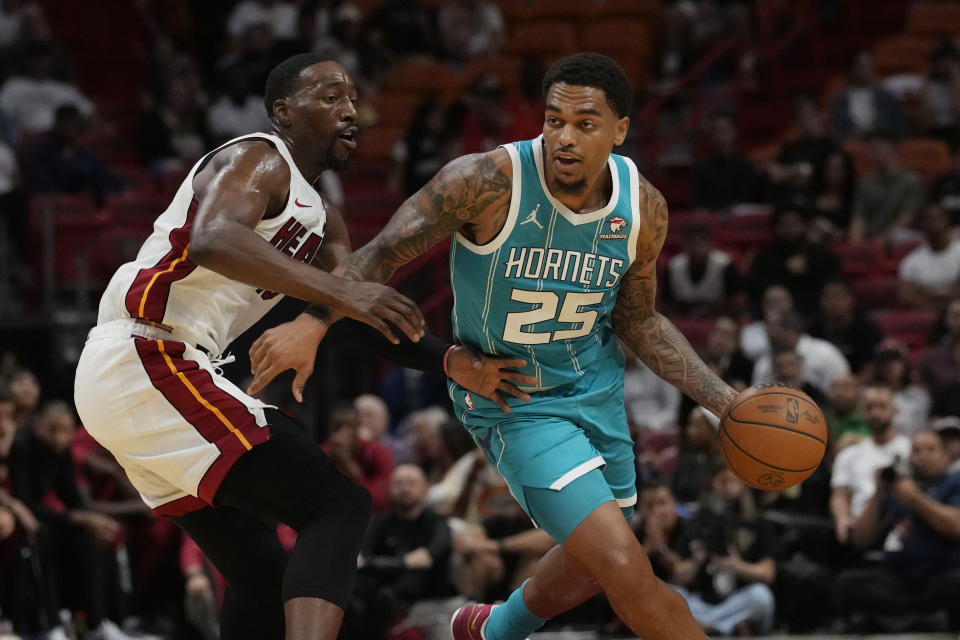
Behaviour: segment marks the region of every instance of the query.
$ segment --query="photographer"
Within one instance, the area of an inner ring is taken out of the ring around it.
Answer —
[[[950,629],[960,629],[960,611],[955,604],[960,598],[960,474],[946,473],[948,458],[943,441],[938,432],[927,430],[913,437],[909,469],[902,469],[896,464],[876,471],[876,491],[851,529],[851,540],[856,547],[867,550],[882,541],[882,559],[879,566],[846,571],[840,575],[837,590],[841,608],[849,614],[865,614],[884,630],[931,630],[943,624],[929,614],[941,610],[950,615]]]
[[[768,526],[756,517],[752,496],[721,460],[710,469],[706,493],[701,498],[699,512],[689,521],[679,520],[672,515],[673,497],[666,485],[655,485],[644,489],[640,500],[645,523],[643,539],[657,574],[669,581],[686,600],[695,619],[706,630],[726,634],[747,635],[769,631],[774,618],[774,597],[769,585],[774,582],[776,571],[773,555],[775,540]]]

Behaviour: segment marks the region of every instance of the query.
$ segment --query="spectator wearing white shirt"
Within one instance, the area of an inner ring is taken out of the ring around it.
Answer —
[[[94,112],[94,106],[76,87],[66,82],[50,77],[52,58],[52,52],[46,44],[38,43],[28,48],[26,65],[27,75],[9,77],[0,90],[0,107],[8,116],[13,127],[18,133],[34,135],[52,130],[56,108],[69,103],[76,107],[83,116],[88,117]]]
[[[495,57],[503,40],[505,26],[501,12],[494,3],[481,0],[455,0],[454,2],[446,3],[440,8],[438,18],[439,28],[447,55],[454,59],[463,60],[479,57]]]
[[[900,291],[900,298],[903,303],[909,306],[934,310],[941,307],[949,297],[957,292],[957,284],[960,277],[960,241],[952,237],[947,214],[939,203],[933,202],[928,205],[921,218],[921,226],[926,238],[925,242],[905,256],[899,267]]]
[[[230,36],[238,39],[251,25],[260,24],[267,24],[274,39],[279,40],[294,40],[298,34],[298,23],[299,13],[297,7],[292,3],[281,0],[243,0],[235,6],[227,20],[227,31]]]
[[[856,520],[863,512],[869,500],[876,490],[876,473],[880,469],[907,462],[910,454],[910,439],[896,432],[893,421],[896,410],[891,389],[881,385],[869,385],[863,391],[863,405],[864,419],[872,435],[842,450],[835,459],[831,481],[832,492],[830,506],[838,541],[844,545],[848,542],[851,530]]]
[[[767,332],[770,343],[775,350],[793,350],[803,359],[804,378],[822,393],[827,395],[834,380],[839,376],[850,373],[849,365],[840,351],[830,342],[807,335],[804,331],[803,320],[794,311],[776,315],[767,322]],[[752,385],[773,381],[774,375],[771,355],[767,354],[760,358],[754,366]]]
[[[626,357],[626,366],[624,380],[624,398],[628,420],[631,425],[644,430],[661,431],[676,425],[681,399],[681,391],[662,379],[641,362],[625,344],[621,343]]]
[[[207,115],[208,130],[215,144],[246,134],[269,130],[270,124],[264,105],[263,95],[257,95],[251,91],[247,78],[240,67],[232,67],[225,72],[223,85],[226,92],[208,108]]]
[[[753,362],[770,354],[770,345],[766,325],[774,316],[793,310],[793,296],[787,288],[778,284],[774,284],[767,287],[764,291],[762,301],[761,318],[744,326],[741,331],[740,340],[740,346],[745,356]]]

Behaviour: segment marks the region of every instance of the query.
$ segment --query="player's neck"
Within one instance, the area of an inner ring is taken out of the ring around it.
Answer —
[[[603,208],[609,201],[612,191],[612,183],[608,165],[604,164],[602,169],[594,176],[588,177],[586,186],[580,194],[565,193],[556,189],[554,177],[548,173],[547,182],[551,195],[575,213],[590,213]]]
[[[298,147],[290,135],[274,126],[273,133],[283,141],[287,148],[297,168],[302,176],[311,184],[315,184],[319,179],[321,175],[327,168],[324,163],[317,160],[315,154],[306,152]]]

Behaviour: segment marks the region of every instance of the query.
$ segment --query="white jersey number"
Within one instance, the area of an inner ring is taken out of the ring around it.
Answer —
[[[544,344],[554,341],[571,339],[586,336],[592,331],[598,314],[596,310],[583,311],[584,307],[599,304],[605,295],[601,292],[589,293],[567,293],[561,306],[558,294],[548,291],[541,292],[517,289],[512,289],[511,300],[538,305],[529,311],[507,313],[503,337],[503,341],[525,345]],[[553,319],[557,321],[581,326],[576,328],[547,332],[524,331],[522,327]],[[557,316],[558,305],[561,310]]]

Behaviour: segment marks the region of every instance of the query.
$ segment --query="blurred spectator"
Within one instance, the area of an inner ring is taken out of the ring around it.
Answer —
[[[779,284],[774,284],[766,287],[763,291],[759,318],[743,327],[740,337],[741,347],[746,357],[752,362],[770,353],[770,346],[766,326],[772,319],[794,309],[792,293],[785,287]]]
[[[921,382],[932,392],[942,387],[960,382],[960,367],[958,367],[958,358],[960,354],[956,348],[960,342],[960,298],[953,298],[945,306],[942,323],[943,327],[942,335],[937,336],[923,355],[919,365]]]
[[[359,432],[359,420],[356,409],[346,404],[333,410],[329,420],[327,440],[323,443],[323,448],[342,472],[365,488],[370,492],[374,511],[383,511],[387,505],[387,490],[391,473],[394,467],[393,456],[389,449],[379,442],[361,439]]]
[[[899,137],[905,133],[906,125],[902,110],[895,97],[876,81],[873,57],[870,53],[860,52],[854,57],[850,67],[848,85],[836,95],[831,106],[831,124],[834,138],[839,141],[881,130],[892,132]]]
[[[451,59],[463,61],[479,57],[495,57],[503,40],[505,25],[500,11],[496,4],[483,0],[455,0],[440,6],[438,18],[439,30],[442,36],[445,54]]]
[[[753,202],[757,200],[759,183],[757,174],[749,159],[737,149],[737,129],[733,115],[729,113],[718,113],[711,118],[709,125],[712,153],[695,166],[692,179],[692,201],[694,206],[719,211],[724,211],[739,203]]]
[[[870,548],[882,541],[883,559],[881,566],[846,571],[838,577],[837,592],[841,608],[848,614],[865,614],[877,631],[930,630],[930,617],[920,615],[939,611],[949,615],[949,629],[960,630],[960,610],[955,606],[960,594],[960,475],[945,473],[948,460],[943,442],[935,431],[922,431],[914,436],[909,457],[909,468],[895,464],[876,472],[876,487],[853,526],[851,539],[858,548]]]
[[[928,344],[933,348],[941,344],[947,344],[951,342],[956,338],[960,337],[960,297],[953,297],[943,306],[938,316],[936,323],[930,332]]]
[[[681,316],[713,316],[720,312],[738,313],[745,305],[745,291],[742,276],[728,253],[713,247],[711,228],[705,224],[691,224],[684,229],[684,250],[669,260],[665,276],[661,281],[663,288],[663,299],[669,312]]]
[[[931,203],[925,208],[921,217],[920,224],[926,241],[906,255],[900,263],[898,271],[900,282],[900,300],[904,305],[932,310],[941,308],[948,298],[960,292],[960,240],[953,237],[950,229],[948,215],[938,203]]]
[[[771,629],[774,619],[774,597],[770,587],[776,578],[776,566],[773,558],[776,541],[768,524],[758,517],[753,499],[747,487],[720,461],[710,469],[708,484],[700,501],[700,509],[691,522],[685,523],[679,534],[664,530],[671,520],[667,505],[657,506],[657,501],[648,498],[647,504],[654,518],[647,536],[649,545],[663,539],[651,554],[651,560],[659,566],[659,572],[686,600],[693,616],[705,630],[726,635],[762,635]]]
[[[932,428],[938,433],[944,444],[948,460],[946,473],[956,473],[960,472],[960,418],[953,416],[932,420]]]
[[[439,406],[433,406],[410,413],[409,419],[411,440],[416,462],[424,471],[430,484],[433,485],[441,481],[450,467],[455,463],[456,459],[451,461],[444,459],[444,446],[442,440],[441,432],[443,425],[451,419],[449,413]]]
[[[850,156],[838,150],[827,157],[821,179],[814,187],[815,190],[812,203],[812,219],[808,233],[812,240],[823,242],[826,246],[844,240],[848,230],[853,207],[856,184],[856,176],[854,166]]]
[[[298,35],[298,8],[294,3],[283,0],[241,0],[233,9],[227,20],[226,28],[229,35],[234,38],[240,38],[249,26],[264,24],[268,26],[271,37],[276,40],[295,40]]]
[[[909,351],[906,345],[889,338],[878,346],[873,367],[873,378],[875,383],[889,386],[893,393],[893,399],[897,410],[892,421],[897,432],[909,436],[926,427],[931,407],[931,397],[927,390],[914,381],[909,360]]]
[[[926,129],[930,134],[941,138],[950,143],[960,143],[960,52],[955,44],[944,38],[931,52],[929,58],[929,74],[923,90],[923,115]]]
[[[26,3],[24,0],[2,0],[0,3],[0,48],[5,48],[11,45],[16,39],[20,30]]]
[[[832,383],[838,376],[849,373],[849,366],[842,354],[833,344],[805,333],[803,320],[794,312],[787,312],[771,319],[767,324],[768,335],[773,352],[793,350],[802,358],[803,370],[803,378],[811,385],[824,394],[828,392]],[[757,360],[754,367],[752,385],[773,381],[773,365],[771,356],[767,355]]]
[[[868,140],[869,150],[874,168],[874,172],[858,181],[849,231],[849,241],[854,244],[869,240],[890,244],[913,238],[917,235],[910,230],[924,202],[924,186],[917,175],[904,167],[895,147],[893,139],[886,133],[872,133]]]
[[[27,53],[34,47],[44,47],[50,52],[50,77],[73,85],[74,79],[72,60],[66,48],[54,40],[47,20],[40,4],[35,2],[23,2],[20,21],[16,39],[9,47],[0,45],[7,62],[0,62],[6,67],[4,75],[22,75],[26,70]]]
[[[798,137],[784,144],[775,160],[767,170],[774,187],[774,201],[778,202],[799,196],[811,199],[816,195],[815,189],[824,182],[824,176],[828,159],[839,150],[836,144],[827,134],[820,108],[816,100],[812,96],[803,95],[794,100],[793,109],[796,127],[799,133]]]
[[[378,442],[386,446],[392,453],[396,464],[413,461],[414,455],[411,445],[404,439],[390,433],[390,413],[385,401],[375,394],[362,394],[354,399],[353,406],[357,414],[359,422],[358,434],[361,439]]]
[[[952,147],[953,157],[953,166],[950,171],[936,178],[931,185],[929,193],[929,202],[938,204],[947,212],[951,227],[960,227],[960,140]]]
[[[34,418],[41,394],[41,389],[37,377],[31,372],[25,369],[18,369],[13,372],[9,379],[9,389],[13,396],[15,405],[13,417],[18,429],[29,426]]]
[[[820,314],[816,322],[811,325],[809,332],[811,336],[829,341],[839,349],[849,364],[852,371],[858,374],[872,360],[876,346],[884,337],[875,322],[864,313],[857,310],[849,282],[841,276],[835,276],[826,282],[820,296]]]
[[[678,500],[685,503],[695,502],[704,489],[711,464],[719,456],[719,444],[716,431],[713,427],[706,411],[697,405],[689,414],[682,431],[681,444],[676,470],[671,484],[673,492]]]
[[[46,44],[39,43],[32,46],[25,52],[26,60],[26,67],[24,75],[16,75],[8,79],[0,90],[0,107],[8,116],[11,124],[18,133],[32,135],[47,132],[54,126],[55,110],[62,105],[70,104],[76,107],[79,112],[88,117],[94,112],[93,104],[73,85],[51,77],[52,51]]]
[[[451,587],[448,579],[451,544],[450,531],[445,519],[432,511],[425,503],[428,486],[422,470],[414,465],[400,465],[393,471],[389,486],[389,512],[374,517],[364,539],[358,564],[360,569],[351,605],[352,623],[348,625],[357,638],[382,638],[387,627],[391,624],[417,600],[451,595]],[[357,633],[361,628],[367,633]]]
[[[206,557],[194,541],[187,536],[182,536],[180,555],[180,568],[185,580],[184,589],[184,614],[188,623],[195,628],[203,640],[219,640],[219,610],[221,606],[227,582]]]
[[[624,398],[628,422],[632,423],[637,430],[661,431],[675,425],[681,400],[681,391],[661,378],[642,362],[636,356],[624,342],[620,343],[625,355]]]
[[[706,345],[700,356],[709,364],[716,365],[721,378],[738,389],[748,387],[752,376],[753,363],[746,357],[740,347],[739,340],[739,325],[733,316],[720,315],[716,318],[707,336]]]
[[[240,67],[232,67],[224,73],[223,84],[224,94],[209,106],[207,113],[207,128],[214,144],[218,144],[242,135],[260,131],[265,132],[270,130],[270,122],[264,108],[264,98],[251,89],[248,78]]]
[[[443,373],[427,372],[395,366],[382,376],[378,393],[386,403],[394,422],[402,422],[411,412],[428,407],[448,404],[449,397],[446,385],[446,377]],[[327,171],[324,175],[329,174],[336,175]]]
[[[56,109],[53,131],[43,135],[30,145],[26,152],[25,169],[25,185],[28,193],[80,193],[88,195],[96,202],[102,204],[108,196],[122,189],[122,180],[107,167],[92,150],[82,143],[87,123],[75,105],[65,104]]]
[[[395,145],[392,153],[394,164],[391,185],[393,189],[402,190],[404,196],[412,195],[430,180],[443,165],[452,158],[450,149],[452,134],[446,108],[434,98],[426,98],[417,105],[405,135]]]
[[[335,7],[331,16],[329,31],[317,32],[313,45],[313,51],[326,54],[335,59],[350,73],[357,86],[360,100],[359,109],[362,121],[365,100],[374,98],[378,89],[370,80],[371,71],[380,66],[375,60],[378,54],[373,48],[365,45],[361,11],[357,7],[349,2],[344,2]],[[318,13],[323,11],[324,7],[320,7]]]
[[[15,495],[35,514],[52,537],[52,547],[56,552],[56,573],[63,601],[72,609],[85,611],[89,625],[98,636],[110,640],[128,638],[110,619],[121,619],[123,614],[120,599],[119,574],[112,548],[122,531],[119,522],[90,508],[88,502],[78,487],[69,446],[77,429],[73,412],[63,403],[55,402],[46,406],[32,428],[19,430],[10,455],[11,476]],[[51,496],[55,496],[57,507],[51,506]]]
[[[876,474],[878,470],[907,460],[910,450],[910,440],[897,432],[892,421],[896,411],[892,392],[888,387],[871,384],[864,389],[862,400],[864,416],[871,435],[839,452],[834,462],[831,484],[832,492],[830,504],[836,535],[839,542],[845,545],[850,541],[851,530],[865,509],[876,488]]]
[[[480,76],[473,82],[463,99],[466,110],[460,135],[462,146],[462,153],[478,153],[492,150],[499,145],[515,140],[522,140],[538,135],[542,129],[542,124],[535,132],[530,129],[531,123],[524,118],[520,117],[508,108],[502,82],[496,74],[488,73]]]
[[[832,442],[837,442],[849,434],[856,436],[870,436],[870,431],[865,420],[860,406],[862,389],[860,381],[855,375],[846,374],[837,377],[832,383],[828,397],[829,402],[825,408],[825,416],[830,431],[829,435]]]
[[[434,11],[421,0],[386,0],[373,14],[368,25],[371,30],[376,31],[386,47],[396,55],[402,57],[420,54],[432,54],[440,50],[439,41],[436,25],[436,17]]]
[[[806,234],[808,222],[807,213],[800,203],[783,204],[776,210],[771,218],[773,233],[773,243],[760,249],[752,261],[748,277],[751,288],[756,298],[772,284],[783,284],[792,294],[795,308],[808,318],[816,317],[821,292],[826,282],[841,271],[839,260],[833,252],[821,244],[809,240]]]
[[[790,386],[800,390],[807,394],[818,405],[823,405],[826,397],[824,392],[810,383],[805,370],[803,357],[794,348],[782,347],[774,348],[771,361],[772,373],[773,380]]]
[[[187,84],[179,79],[175,78],[170,80],[164,90],[160,103],[145,113],[141,121],[139,132],[139,141],[142,154],[152,171],[159,173],[172,168],[185,168],[199,159],[208,145],[206,141],[206,124],[202,108],[194,95],[189,93]]]

